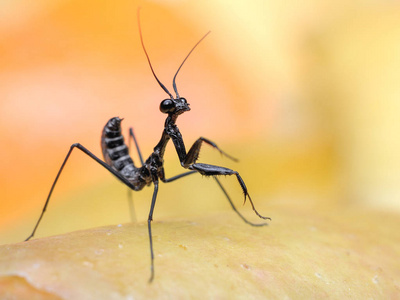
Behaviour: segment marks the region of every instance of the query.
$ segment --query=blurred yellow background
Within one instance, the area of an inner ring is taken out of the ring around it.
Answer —
[[[209,29],[213,32],[198,47],[183,67],[177,79],[180,95],[187,98],[193,109],[177,120],[188,149],[199,135],[211,139],[227,152],[241,160],[237,165],[204,145],[200,161],[227,166],[239,171],[245,180],[253,199],[267,217],[270,206],[314,206],[325,210],[337,205],[354,209],[369,208],[400,212],[400,125],[399,121],[400,109],[400,3],[392,1],[225,1],[108,1],[26,0],[0,2],[0,128],[1,154],[0,243],[22,241],[30,232],[39,215],[52,182],[71,144],[78,141],[100,157],[100,133],[108,118],[122,116],[125,135],[130,126],[134,127],[144,156],[148,156],[160,138],[165,118],[158,110],[160,101],[167,97],[153,78],[140,45],[136,13],[140,5],[144,41],[158,77],[171,90],[172,77],[188,51]],[[128,222],[127,189],[102,168],[77,150],[72,156],[56,188],[47,214],[38,232],[38,236],[109,224]],[[167,185],[161,184],[154,220],[176,217],[190,219],[190,215],[231,209],[214,182],[197,176]],[[152,187],[134,195],[138,221],[147,219]],[[167,177],[182,172],[172,143],[165,154]],[[225,178],[223,182],[239,207],[244,210],[240,188],[234,178]]]

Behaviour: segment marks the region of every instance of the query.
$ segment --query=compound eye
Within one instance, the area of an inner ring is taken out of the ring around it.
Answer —
[[[182,97],[180,98],[181,102],[186,103],[187,103],[187,100],[184,98]]]
[[[169,113],[174,111],[175,110],[175,106],[174,102],[170,99],[166,99],[162,101],[160,105],[160,111],[163,113]]]

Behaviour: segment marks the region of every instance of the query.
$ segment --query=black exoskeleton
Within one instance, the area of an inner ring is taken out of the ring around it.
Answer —
[[[177,74],[186,60],[194,49],[205,37],[208,33],[193,47],[178,69],[173,79],[173,87],[177,97],[174,97],[158,79],[153,69],[144,45],[139,23],[140,36],[143,48],[153,75],[161,87],[170,97],[162,101],[160,105],[160,111],[167,115],[163,131],[160,140],[147,160],[143,161],[142,155],[132,128],[129,131],[129,138],[132,138],[139,156],[141,165],[135,166],[121,132],[121,119],[117,117],[111,118],[104,127],[101,138],[101,144],[104,162],[79,143],[72,144],[66,156],[53,183],[40,216],[31,234],[26,241],[33,237],[45,212],[55,186],[64,167],[74,148],[79,149],[101,165],[132,190],[137,191],[141,190],[146,186],[153,184],[154,188],[148,219],[148,229],[150,245],[151,263],[151,273],[149,281],[154,279],[154,254],[151,227],[151,223],[159,186],[159,180],[166,183],[176,180],[191,174],[198,173],[205,176],[212,176],[223,191],[234,211],[247,223],[253,226],[264,226],[268,223],[253,223],[249,221],[237,210],[226,191],[217,177],[221,175],[235,175],[244,193],[244,201],[248,199],[255,213],[262,219],[270,219],[259,214],[255,208],[244,181],[238,172],[224,167],[201,163],[197,163],[201,146],[204,143],[208,144],[230,159],[237,160],[224,152],[215,143],[205,138],[201,137],[195,141],[187,153],[182,136],[176,124],[178,116],[185,112],[190,110],[189,105],[185,98],[179,96],[175,82]],[[163,157],[167,144],[171,139],[173,143],[182,167],[190,170],[170,178],[165,178]]]

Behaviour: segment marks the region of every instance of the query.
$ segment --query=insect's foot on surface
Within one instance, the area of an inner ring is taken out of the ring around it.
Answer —
[[[152,268],[151,273],[151,275],[148,281],[149,285],[150,284],[153,282],[154,276],[154,271]]]
[[[28,241],[32,238],[34,237],[36,230],[36,228],[24,241],[24,242]]]

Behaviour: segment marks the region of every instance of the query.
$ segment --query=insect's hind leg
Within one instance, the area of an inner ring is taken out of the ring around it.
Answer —
[[[58,180],[74,148],[77,148],[86,154],[105,168],[114,175],[121,181],[129,187],[129,188],[134,189],[134,186],[128,181],[120,174],[100,159],[79,143],[74,143],[70,148],[62,164],[52,185],[44,206],[41,213],[39,218],[32,232],[25,240],[26,242],[33,237],[40,223],[48,205],[53,191]]]
[[[253,210],[256,214],[259,217],[266,220],[272,220],[268,217],[265,217],[258,213],[249,194],[246,186],[243,180],[237,171],[232,170],[224,167],[206,164],[198,163],[190,165],[189,169],[196,170],[201,174],[207,176],[213,176],[216,180],[215,176],[222,175],[235,175],[241,187],[244,194],[244,202],[245,204],[247,197],[249,200]],[[233,209],[237,212],[232,203],[227,193],[218,180],[217,182],[227,197],[229,202],[230,202]]]
[[[133,198],[132,194],[132,190],[128,188],[127,194],[128,208],[129,206],[130,219],[132,223],[136,223],[137,221],[136,212]]]
[[[130,149],[130,142],[132,138],[135,144],[136,149],[138,153],[139,158],[142,166],[144,165],[144,162],[141,151],[138,144],[137,140],[134,134],[133,129],[131,126],[129,129],[128,147],[129,151]]]

